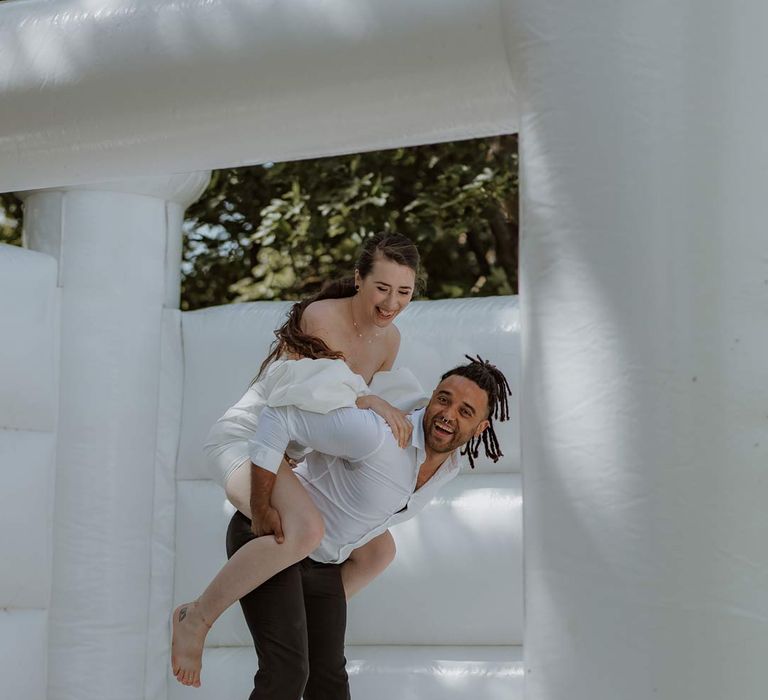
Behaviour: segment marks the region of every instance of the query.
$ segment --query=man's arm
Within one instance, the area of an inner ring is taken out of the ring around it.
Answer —
[[[289,442],[294,441],[314,451],[333,456],[343,457],[353,461],[362,460],[379,449],[385,437],[385,433],[381,419],[371,412],[355,408],[342,408],[323,414],[306,411],[291,406],[281,407],[265,407],[260,416],[257,428],[249,441],[249,452],[252,463],[276,475]]]
[[[281,521],[278,511],[271,506],[270,499],[276,478],[275,474],[251,463],[250,496],[251,528],[255,535],[260,536],[273,533],[278,544],[284,540]]]
[[[314,451],[355,461],[362,460],[379,449],[386,436],[382,422],[373,412],[352,408],[337,409],[326,414],[313,413],[290,406],[280,407],[265,407],[260,415],[257,427],[249,442],[249,452],[251,460],[251,510],[255,534],[274,532],[275,516],[279,528],[279,515],[270,505],[270,498],[278,470],[289,442],[294,441]]]

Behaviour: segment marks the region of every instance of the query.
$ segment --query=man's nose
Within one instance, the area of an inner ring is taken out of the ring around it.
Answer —
[[[443,408],[442,414],[443,418],[448,422],[452,423],[456,423],[457,414],[456,409],[452,406],[447,406]]]

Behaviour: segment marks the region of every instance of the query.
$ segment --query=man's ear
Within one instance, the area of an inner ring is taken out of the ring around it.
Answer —
[[[474,433],[473,437],[478,437],[491,425],[488,419],[482,421],[477,427]]]

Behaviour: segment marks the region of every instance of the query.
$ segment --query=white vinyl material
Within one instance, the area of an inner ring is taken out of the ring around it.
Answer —
[[[58,304],[56,288],[56,262],[51,257],[32,253],[14,246],[0,245],[0,330],[0,384],[2,391],[0,402],[0,429],[15,428],[53,432],[56,413],[56,355],[52,350],[55,343],[54,331],[58,326]]]
[[[447,697],[497,697],[522,692],[522,672],[519,659],[522,636],[522,500],[518,432],[513,420],[498,431],[505,457],[495,466],[483,458],[473,473],[468,467],[433,500],[418,517],[392,529],[399,553],[388,571],[350,603],[347,643],[364,652],[362,662],[350,664],[353,688],[361,700],[424,693]],[[213,308],[182,315],[184,382],[176,500],[176,557],[174,601],[195,598],[225,560],[224,535],[232,509],[202,462],[202,446],[208,427],[248,387],[289,304],[264,302]],[[464,353],[478,354],[498,364],[508,377],[513,393],[509,403],[513,417],[518,415],[519,330],[517,300],[513,297],[411,303],[397,321],[403,340],[397,365],[411,369],[429,393],[443,371],[465,362]],[[256,669],[252,643],[238,606],[232,606],[208,634],[203,673],[203,693],[218,693],[230,697],[245,697]],[[171,698],[182,697],[190,693],[172,681]],[[462,648],[442,663],[439,649]],[[167,665],[166,656],[156,662]]]
[[[522,648],[518,647],[457,647],[451,646],[409,647],[404,655],[403,649],[394,647],[348,646],[346,652],[352,699],[357,700],[391,700],[395,698],[406,700],[524,700]],[[241,647],[206,648],[203,661],[206,672],[206,681],[200,689],[186,688],[178,684],[173,685],[168,700],[219,700],[222,696],[220,688],[228,688],[226,697],[246,699],[252,689],[256,659],[254,650]]]
[[[193,0],[102,0],[90,4],[74,0],[29,0],[0,4],[0,48],[0,90],[14,98],[4,101],[0,135],[0,191],[92,182],[157,172],[170,173],[354,152],[512,132],[516,127],[516,111],[498,3],[493,0],[359,0],[293,1],[289,3]]]
[[[0,3],[0,190],[65,186],[150,173],[172,173],[510,132],[519,121],[521,150],[522,446],[525,493],[525,686],[527,700],[764,700],[768,647],[768,511],[766,503],[768,342],[765,220],[768,102],[765,86],[767,4],[762,0],[735,3],[545,2],[538,0],[380,0],[274,3],[245,0],[22,0]],[[174,539],[170,524],[198,503],[184,492],[207,487],[199,443],[213,419],[243,392],[280,314],[278,305],[191,314],[184,319],[184,394],[180,426],[177,368],[163,368],[179,358],[176,318],[179,236],[161,241],[151,231],[179,229],[180,209],[143,200],[176,201],[156,182],[145,192],[113,184],[27,195],[27,245],[58,260],[62,295],[61,382],[56,381],[55,274],[49,260],[0,249],[1,427],[5,446],[44,433],[30,453],[41,470],[61,393],[62,422],[57,453],[56,538],[51,616],[42,608],[0,610],[0,695],[6,699],[43,697],[46,635],[53,658],[49,700],[166,698],[167,638],[157,617],[168,603]],[[373,698],[408,697],[518,698],[522,685],[519,660],[505,667],[495,647],[476,646],[452,666],[438,665],[441,649],[393,645],[353,659],[353,685]],[[474,335],[508,328],[500,316],[450,318],[453,340],[430,345],[430,323],[407,326],[423,308],[414,305],[401,322],[407,342],[428,343],[425,354],[403,350],[425,377],[465,351],[495,352]],[[250,649],[213,647],[206,652],[207,685],[199,691],[172,685],[171,697],[237,697],[248,688],[254,661]],[[45,481],[40,474],[18,477],[16,459],[3,458],[3,486],[29,493]],[[3,594],[17,601],[40,597],[44,586],[18,591],[21,570],[4,579]],[[509,449],[503,463],[465,478],[513,477],[521,462]],[[9,557],[37,572],[40,563],[4,541]],[[196,544],[179,532],[178,555],[185,558]],[[168,473],[178,435],[178,488]],[[40,542],[45,524],[35,520],[29,537]],[[4,502],[14,520],[30,514]]]
[[[522,425],[525,487],[527,700],[724,700],[763,700],[768,694],[765,667],[768,656],[768,479],[768,237],[765,230],[768,100],[766,81],[768,5],[760,0],[732,3],[541,3],[533,0],[506,4],[519,88],[525,96],[521,126],[524,235],[521,248],[523,350]]]
[[[61,385],[55,483],[53,580],[48,633],[48,699],[57,700],[144,696],[145,687],[160,688],[155,697],[165,696],[165,682],[147,672],[146,654],[168,643],[151,612],[166,616],[172,577],[173,467],[178,436],[180,365],[178,312],[162,308],[169,297],[165,278],[169,264],[169,238],[177,238],[181,232],[168,230],[168,211],[186,205],[183,196],[197,197],[207,180],[205,176],[157,177],[155,197],[151,195],[151,179],[118,183],[87,189],[23,193],[30,218],[24,223],[27,244],[55,255],[59,262],[61,312],[60,345]],[[169,398],[159,396],[162,384],[168,384]],[[162,484],[171,486],[164,497]]]
[[[58,388],[58,345],[59,299],[56,263],[50,256],[5,245],[0,247],[0,572],[0,698],[42,700],[46,697],[48,620],[52,581],[52,517]]]
[[[416,517],[392,529],[399,554],[384,575],[350,602],[347,640],[349,644],[478,645],[518,645],[522,644],[522,528],[520,475],[509,474],[462,475],[450,484]],[[180,481],[177,495],[175,600],[182,601],[194,598],[226,560],[222,536],[233,510],[226,501],[221,488],[207,480]],[[208,646],[228,646],[253,644],[238,607],[231,609],[213,628],[207,640]],[[472,562],[472,566],[460,566],[458,562]],[[397,616],[391,614],[394,605],[399,611]]]
[[[161,371],[158,390],[158,427],[155,460],[151,557],[149,573],[150,581],[144,700],[166,700],[168,691],[168,655],[170,646],[169,611],[173,606],[173,597],[176,531],[176,462],[179,441],[183,378],[183,367],[181,337],[181,311],[167,307],[163,312],[161,334]]]
[[[47,618],[47,610],[26,610],[3,609],[0,612],[0,685],[3,700],[46,700]]]
[[[52,547],[51,543],[52,507],[55,449],[55,437],[53,432],[2,429],[0,433],[0,467],[3,477],[3,486],[0,492],[0,531],[2,535],[0,554],[3,575],[0,579],[0,600],[3,608],[47,608],[50,600]]]

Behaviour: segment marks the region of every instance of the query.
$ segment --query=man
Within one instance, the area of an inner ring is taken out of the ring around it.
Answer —
[[[472,467],[482,441],[487,455],[495,461],[502,455],[493,427],[493,419],[507,420],[509,387],[503,373],[479,357],[444,374],[426,406],[410,415],[414,427],[410,446],[402,450],[382,419],[373,412],[348,407],[326,414],[309,413],[293,407],[267,408],[262,412],[257,429],[250,442],[252,469],[251,507],[256,531],[271,532],[280,527],[269,501],[274,475],[290,442],[313,449],[295,471],[325,519],[325,532],[319,546],[310,556],[273,577],[240,600],[260,660],[250,700],[300,700],[342,700],[349,697],[344,650],[346,603],[339,566],[351,552],[391,526],[416,515],[440,487],[459,474],[458,451],[464,446]],[[229,556],[255,536],[251,522],[239,511],[232,518],[226,537]]]

